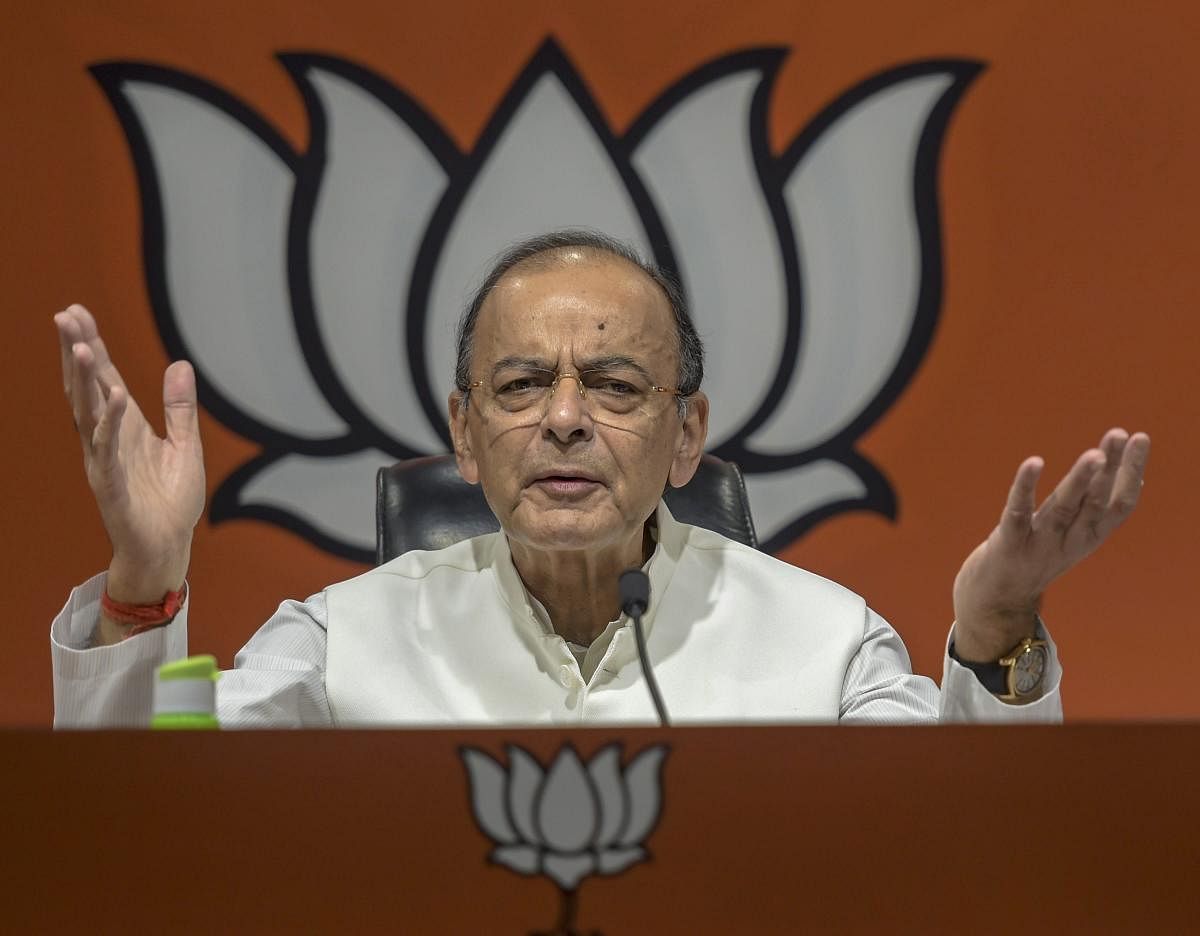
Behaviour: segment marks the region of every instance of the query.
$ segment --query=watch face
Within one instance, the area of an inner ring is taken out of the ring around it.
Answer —
[[[1033,692],[1040,684],[1044,676],[1047,659],[1045,647],[1031,647],[1020,655],[1013,666],[1014,692],[1019,695],[1026,695]]]

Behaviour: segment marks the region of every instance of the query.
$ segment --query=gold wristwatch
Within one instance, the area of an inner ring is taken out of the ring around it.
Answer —
[[[997,662],[1005,670],[1007,694],[997,695],[1001,701],[1017,703],[1027,702],[1039,697],[1049,658],[1048,641],[1031,638],[1026,638]]]
[[[949,650],[951,658],[972,671],[983,686],[1000,700],[1012,704],[1028,703],[1039,698],[1049,659],[1048,641],[1030,637],[1024,639],[997,662],[980,663],[963,660],[958,656],[952,643]]]

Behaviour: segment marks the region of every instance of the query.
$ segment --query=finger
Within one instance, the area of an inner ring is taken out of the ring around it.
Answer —
[[[199,435],[195,373],[189,362],[178,361],[171,364],[164,373],[163,390],[164,416],[167,438],[175,445],[198,443]]]
[[[1107,511],[1100,528],[1102,533],[1106,534],[1121,524],[1132,512],[1138,503],[1144,483],[1144,476],[1150,452],[1150,437],[1144,433],[1135,433],[1128,441],[1124,449],[1114,485],[1107,506]]]
[[[72,350],[73,364],[72,399],[74,420],[86,450],[90,455],[93,435],[101,408],[99,388],[94,377],[94,355],[87,344],[81,342],[74,345]]]
[[[87,342],[92,349],[96,359],[96,375],[109,386],[118,386],[127,389],[119,372],[111,360],[105,343],[100,335],[94,316],[84,306],[76,304],[69,309],[78,324],[80,332],[80,340]]]
[[[106,399],[101,417],[93,435],[93,453],[98,464],[110,473],[118,465],[119,436],[122,419],[126,410],[128,395],[124,388],[114,387]]]
[[[86,307],[80,304],[74,304],[67,309],[74,317],[79,325],[81,333],[81,340],[89,343],[98,336],[98,328],[94,317]]]
[[[1036,506],[1036,486],[1045,464],[1040,457],[1029,457],[1019,466],[1009,493],[1005,508],[999,525],[1003,535],[1016,538],[1023,538],[1028,535]]]
[[[54,315],[54,320],[59,339],[60,355],[64,393],[70,398],[73,384],[74,363],[72,347],[80,341],[80,331],[74,317],[68,309]]]
[[[97,359],[97,376],[105,385],[127,389],[126,385],[120,373],[111,360],[105,342],[98,336],[92,341],[92,347]]]
[[[1122,429],[1110,429],[1100,442],[1100,451],[1104,454],[1105,462],[1093,476],[1088,489],[1080,515],[1080,521],[1095,534],[1099,534],[1101,525],[1107,512],[1124,451],[1130,435]]]
[[[1090,449],[1081,454],[1066,476],[1062,479],[1034,516],[1033,523],[1036,529],[1049,529],[1058,534],[1064,534],[1078,516],[1094,475],[1104,466],[1104,453],[1098,449]]]
[[[1100,442],[1099,447],[1106,457],[1106,463],[1104,467],[1105,473],[1110,473],[1115,477],[1116,471],[1119,466],[1126,446],[1130,437],[1129,433],[1120,428],[1114,428],[1107,431]]]

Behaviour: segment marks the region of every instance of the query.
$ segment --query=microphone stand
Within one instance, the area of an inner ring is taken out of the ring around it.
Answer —
[[[665,707],[649,661],[642,624],[642,616],[647,608],[649,599],[649,578],[641,569],[630,569],[622,573],[619,580],[619,591],[621,599],[622,610],[632,619],[640,664],[654,706],[662,727],[670,727]]]

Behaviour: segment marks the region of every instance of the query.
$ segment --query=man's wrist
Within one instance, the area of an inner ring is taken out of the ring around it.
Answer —
[[[966,619],[959,617],[953,625],[953,641],[957,658],[962,662],[985,664],[997,662],[1025,638],[1035,636],[1040,618],[1036,607],[1027,610],[993,613],[985,615],[973,615]]]
[[[130,605],[153,605],[162,602],[165,596],[182,588],[186,577],[189,556],[153,567],[146,564],[133,564],[114,558],[109,568],[105,588],[107,594],[113,601]]]
[[[137,606],[160,606],[169,595],[181,591],[184,587],[190,551],[181,557],[177,556],[167,562],[155,565],[132,562],[114,556],[105,579],[105,593],[110,601],[120,605]],[[102,606],[98,625],[93,635],[93,645],[108,646],[119,643],[133,634],[137,624],[108,613]]]
[[[1050,666],[1052,652],[1047,639],[1039,639],[1045,632],[1040,616],[1035,616],[1033,634],[1022,638],[996,660],[979,662],[963,658],[956,646],[956,639],[952,633],[947,649],[948,657],[962,667],[971,671],[980,685],[1003,703],[1020,705],[1029,703],[1041,698],[1044,692],[1044,680]]]
[[[155,602],[128,603],[114,599],[107,587],[102,595],[100,614],[97,627],[93,634],[92,642],[94,646],[110,646],[141,633],[169,624],[180,611],[186,599],[187,587],[185,581],[179,589],[169,590]]]

